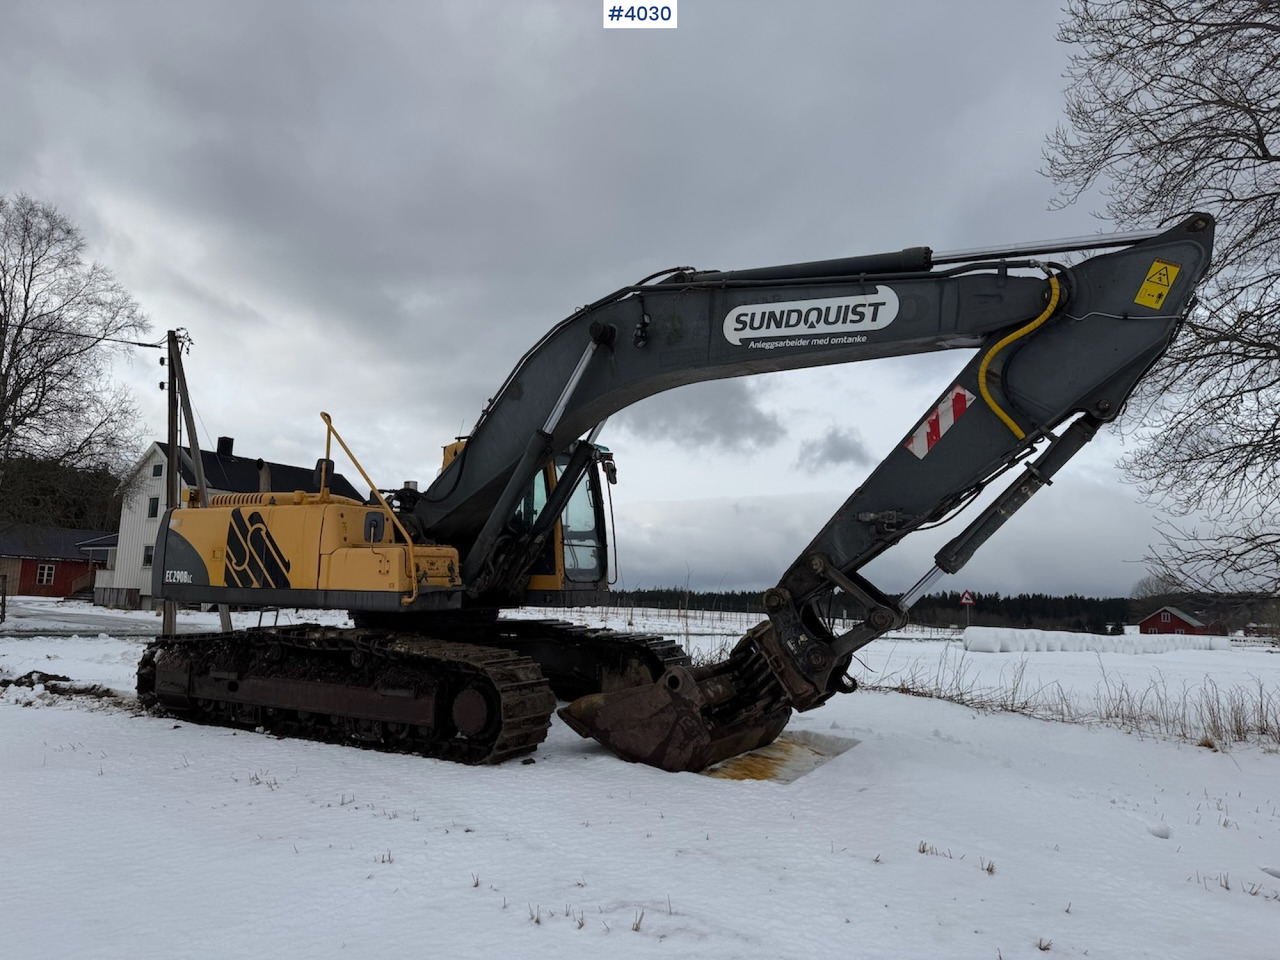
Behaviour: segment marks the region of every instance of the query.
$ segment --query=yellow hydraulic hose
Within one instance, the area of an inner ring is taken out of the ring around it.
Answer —
[[[1049,275],[1050,298],[1043,312],[1031,322],[1006,336],[995,344],[983,358],[978,371],[978,384],[981,395],[989,407],[1009,428],[1018,439],[1024,439],[1026,434],[1017,424],[996,402],[992,396],[987,384],[988,367],[997,354],[1009,345],[1034,331],[1047,321],[1057,307],[1060,296],[1060,285],[1056,276]]]

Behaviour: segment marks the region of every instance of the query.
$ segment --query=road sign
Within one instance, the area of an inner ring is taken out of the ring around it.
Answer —
[[[961,605],[970,606],[977,604],[972,594],[969,590],[965,590],[962,594],[960,601]]]

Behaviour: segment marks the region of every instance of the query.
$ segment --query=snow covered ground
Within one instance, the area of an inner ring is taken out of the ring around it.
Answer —
[[[532,762],[476,768],[137,716],[129,701],[134,664],[156,617],[100,612],[86,606],[19,601],[0,630],[0,677],[45,670],[118,691],[123,697],[62,696],[12,685],[0,694],[0,949],[6,957],[587,957],[740,958],[957,957],[1277,957],[1280,949],[1280,753],[1260,742],[1214,751],[1166,737],[1132,735],[1101,723],[1063,724],[892,692],[860,691],[793,720],[792,730],[842,738],[851,748],[791,784],[668,773],[620,762],[556,722]],[[892,686],[906,676],[965,677],[970,689],[1054,685],[1100,703],[1120,679],[1133,689],[1190,684],[1277,690],[1280,657],[1261,650],[1187,650],[1153,654],[1058,652],[966,653],[958,639],[916,631],[862,650],[861,679]],[[666,631],[694,648],[714,651],[744,626],[737,615],[583,612],[588,622]],[[184,630],[214,629],[215,615],[183,614]],[[31,636],[26,630],[82,630],[79,636]]]
[[[1131,633],[1123,635],[1103,635],[1053,630],[996,628],[975,626],[964,630],[964,648],[971,652],[1019,652],[1164,653],[1177,650],[1230,650],[1231,640],[1225,636],[1215,636]]]

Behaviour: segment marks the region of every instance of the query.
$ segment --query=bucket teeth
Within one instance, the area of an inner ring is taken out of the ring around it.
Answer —
[[[751,701],[739,696],[724,699],[725,676],[697,676],[703,672],[672,666],[654,683],[608,693],[591,694],[560,709],[558,714],[579,735],[596,740],[622,759],[648,764],[669,771],[697,771],[729,757],[772,743],[790,719],[791,708],[778,694],[767,694]]]

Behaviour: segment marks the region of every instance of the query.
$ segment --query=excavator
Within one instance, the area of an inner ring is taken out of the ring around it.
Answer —
[[[795,711],[808,711],[857,686],[847,673],[856,650],[907,622],[909,608],[942,574],[953,574],[1120,410],[1178,331],[1211,260],[1213,216],[1194,212],[1168,228],[940,253],[928,248],[734,271],[665,270],[578,309],[529,348],[487,404],[469,436],[446,447],[442,469],[426,488],[376,489],[326,414],[325,454],[317,464],[320,492],[277,491],[216,496],[200,507],[166,511],[153,555],[154,593],[178,603],[347,610],[354,626],[272,626],[156,639],[139,660],[138,693],[143,704],[194,720],[409,752],[466,763],[493,763],[528,754],[545,739],[555,707],[566,725],[625,759],[673,771],[696,771],[774,741]],[[762,618],[720,662],[697,666],[670,640],[499,615],[514,606],[600,604],[610,581],[604,493],[617,476],[612,453],[596,441],[607,417],[644,398],[694,382],[951,349],[973,354],[912,429],[850,496],[761,599]],[[996,479],[1020,465],[1022,469],[934,558],[934,565],[906,594],[890,597],[859,571],[913,532],[954,518]],[[328,492],[336,440],[371,488],[364,502]],[[828,616],[835,596],[859,611],[851,621]]]

